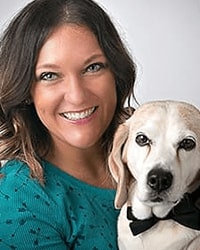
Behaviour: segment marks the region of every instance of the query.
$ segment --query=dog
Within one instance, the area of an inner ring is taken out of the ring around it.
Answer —
[[[200,250],[200,142],[200,110],[193,105],[185,102],[168,100],[161,100],[157,101],[152,101],[141,105],[127,121],[119,126],[113,140],[113,145],[108,160],[110,172],[117,184],[115,200],[115,208],[121,209],[118,221],[118,244],[120,250]],[[184,215],[186,219],[182,221]]]

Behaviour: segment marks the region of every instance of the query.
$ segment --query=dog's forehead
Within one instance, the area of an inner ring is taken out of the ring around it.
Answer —
[[[137,128],[143,126],[151,126],[152,123],[154,127],[155,125],[160,126],[171,123],[176,124],[180,127],[181,124],[186,126],[189,129],[194,130],[199,132],[200,116],[200,111],[194,106],[190,104],[185,102],[171,101],[154,101],[142,105],[136,110],[134,114],[129,120],[129,124],[132,129]]]

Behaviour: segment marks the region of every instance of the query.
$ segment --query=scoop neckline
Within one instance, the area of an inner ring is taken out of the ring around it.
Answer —
[[[106,188],[95,186],[93,185],[78,179],[78,178],[75,177],[64,171],[52,163],[47,160],[43,159],[42,160],[42,164],[43,168],[47,171],[49,168],[50,167],[52,171],[59,175],[62,179],[65,179],[65,177],[69,178],[71,181],[80,186],[88,188],[93,189],[105,191],[116,192],[116,189],[112,188]]]

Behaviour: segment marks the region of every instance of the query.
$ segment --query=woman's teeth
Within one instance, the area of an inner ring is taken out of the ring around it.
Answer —
[[[93,107],[89,109],[81,112],[71,112],[63,113],[62,115],[69,120],[75,121],[78,120],[87,118],[94,112],[95,108],[96,107]]]

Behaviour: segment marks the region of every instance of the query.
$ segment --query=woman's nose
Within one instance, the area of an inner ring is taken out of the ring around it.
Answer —
[[[76,105],[80,105],[86,101],[88,97],[86,86],[85,87],[84,81],[81,76],[71,76],[67,78],[66,83],[66,88],[65,97],[67,101],[71,103]]]

